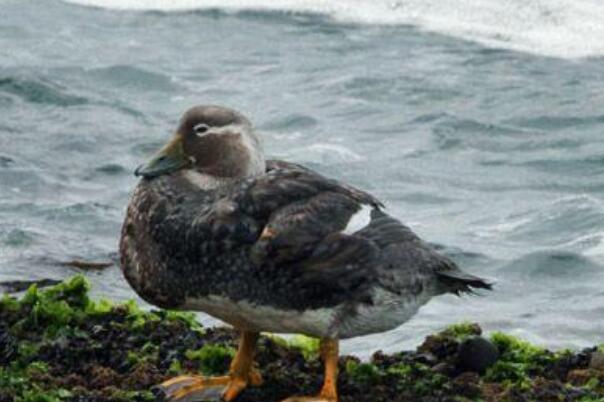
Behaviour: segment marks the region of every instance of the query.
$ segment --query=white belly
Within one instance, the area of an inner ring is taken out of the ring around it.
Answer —
[[[354,310],[341,306],[304,311],[276,309],[268,306],[253,305],[246,301],[234,302],[228,299],[216,296],[211,296],[201,299],[187,299],[183,309],[201,311],[205,312],[235,327],[250,331],[280,333],[295,333],[318,337],[329,337],[343,339],[375,333],[383,332],[397,327],[410,319],[432,296],[425,293],[416,298],[396,295],[377,287],[374,291],[374,305],[360,305]]]
[[[285,333],[296,333],[319,337],[336,337],[332,327],[338,310],[337,308],[327,308],[303,311],[278,309],[268,306],[253,305],[246,301],[234,302],[228,299],[216,296],[212,296],[202,299],[187,299],[183,309],[203,311],[237,328],[260,332]]]
[[[386,291],[381,288],[376,288],[373,293],[373,305],[362,304],[358,307],[355,314],[350,314],[343,320],[338,329],[339,337],[343,339],[383,332],[394,329],[407,321],[416,314],[420,307],[430,300],[432,295],[424,292],[418,297],[413,297],[402,295],[398,295]]]

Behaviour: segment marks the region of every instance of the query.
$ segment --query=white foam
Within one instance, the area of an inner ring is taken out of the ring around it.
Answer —
[[[427,30],[481,43],[488,46],[562,58],[575,58],[604,56],[604,1],[598,0],[381,0],[65,0],[83,5],[120,9],[178,11],[199,9],[250,10],[272,10],[296,12],[309,12],[327,15],[338,21],[371,24],[408,24]]]

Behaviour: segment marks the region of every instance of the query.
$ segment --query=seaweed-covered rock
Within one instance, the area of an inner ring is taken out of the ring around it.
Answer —
[[[57,285],[62,282],[58,280],[50,279],[44,278],[46,279],[30,280],[22,280],[6,281],[0,282],[0,290],[5,292],[10,293],[20,292],[29,289],[32,285],[36,285],[39,288],[47,287]]]
[[[76,277],[44,291],[33,285],[20,300],[8,296],[0,299],[0,402],[101,402],[154,401],[158,398],[151,392],[154,385],[176,375],[195,373],[210,375],[224,374],[235,351],[237,334],[228,328],[202,328],[191,314],[168,311],[142,311],[132,302],[115,305],[108,301],[93,301],[88,297],[89,283],[82,277]],[[447,328],[440,333],[429,336],[417,350],[388,354],[376,352],[368,362],[352,356],[341,356],[339,363],[340,374],[338,382],[341,402],[566,401],[594,402],[604,400],[604,371],[589,366],[596,358],[597,347],[575,352],[567,351],[551,352],[504,334],[496,333],[485,339],[478,324],[462,323]],[[263,386],[247,388],[237,402],[263,402],[278,401],[292,395],[313,395],[319,390],[323,376],[316,340],[302,337],[287,340],[274,336],[262,336],[258,342],[257,361],[264,380]]]
[[[0,322],[0,365],[4,365],[9,363],[11,361],[17,356],[18,352],[18,344],[17,340],[9,331],[8,325],[4,322]]]
[[[597,370],[601,370],[604,371],[604,353],[598,350],[594,352],[591,356],[590,362],[589,364],[589,368]]]

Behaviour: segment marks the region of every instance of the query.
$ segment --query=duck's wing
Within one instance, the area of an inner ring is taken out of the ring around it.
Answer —
[[[259,207],[263,205],[269,207],[270,213],[259,238],[252,248],[252,257],[259,264],[265,263],[280,264],[299,270],[301,280],[326,282],[333,281],[334,285],[347,289],[361,281],[368,284],[392,277],[392,285],[400,291],[417,287],[417,282],[431,281],[435,275],[446,291],[457,293],[470,291],[472,287],[490,289],[491,285],[481,278],[462,272],[453,261],[437,252],[420,238],[408,227],[382,211],[382,204],[370,194],[327,178],[299,165],[278,161],[270,161],[267,175],[258,179],[249,193]]]
[[[383,205],[378,199],[366,192],[332,179],[327,178],[312,170],[298,164],[277,160],[268,160],[266,174],[258,177],[253,181],[250,194],[254,206],[258,207],[258,211],[272,212],[276,206],[291,202],[293,200],[305,198],[324,192],[329,191],[344,195],[362,204],[372,205],[381,209]]]
[[[374,197],[362,191],[327,178],[298,165],[277,161],[270,161],[265,175],[253,179],[237,194],[231,197],[246,216],[251,216],[258,222],[262,222],[260,233],[250,250],[250,257],[256,266],[275,272],[286,270],[288,281],[295,281],[299,288],[320,287],[350,295],[361,295],[373,280],[374,269],[379,257],[379,248],[370,240],[353,234],[370,222],[371,211],[381,207],[381,203]]]
[[[438,252],[431,246],[420,238],[408,227],[396,219],[379,210],[373,212],[371,224],[362,230],[358,235],[370,240],[378,246],[382,253],[382,268],[380,284],[385,288],[395,293],[408,293],[420,292],[422,287],[435,276],[440,291],[456,293],[473,293],[473,288],[491,289],[491,284],[479,277],[467,273],[461,270],[454,261]]]

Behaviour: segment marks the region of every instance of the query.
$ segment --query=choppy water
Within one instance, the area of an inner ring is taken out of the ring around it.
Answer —
[[[136,181],[130,171],[165,141],[182,111],[196,103],[218,103],[234,107],[253,117],[271,156],[299,162],[373,192],[387,203],[389,210],[470,270],[498,281],[496,291],[484,297],[458,298],[446,296],[433,301],[406,325],[388,333],[347,341],[346,349],[363,355],[378,348],[392,350],[411,346],[428,333],[458,320],[478,321],[488,330],[502,329],[549,346],[582,346],[602,341],[604,330],[604,41],[604,8],[598,0],[548,1],[317,1],[305,0],[259,1],[151,0],[79,0],[80,5],[56,1],[0,0],[0,280],[43,277],[64,278],[76,271],[56,264],[69,259],[107,260],[115,257],[119,229],[128,197]],[[106,271],[88,273],[100,294],[119,299],[134,297],[115,266]]]

